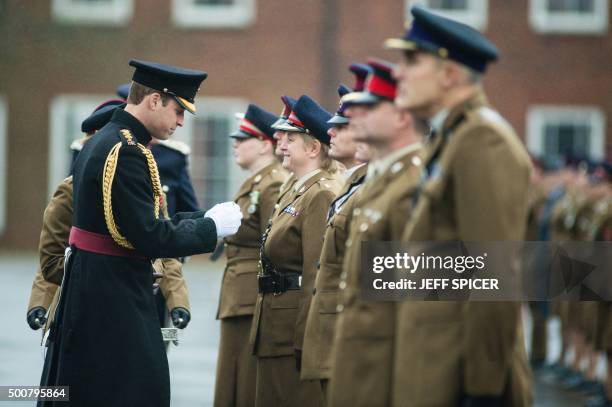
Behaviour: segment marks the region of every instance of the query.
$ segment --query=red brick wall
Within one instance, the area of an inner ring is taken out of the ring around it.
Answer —
[[[298,95],[306,93],[321,101],[331,111],[337,104],[335,90],[339,81],[352,86],[352,78],[346,68],[352,62],[374,56],[395,60],[399,55],[382,49],[383,39],[403,32],[404,0],[305,0],[299,1],[257,0],[257,16],[254,24],[244,29],[182,29],[172,25],[169,0],[135,0],[134,16],[130,25],[123,27],[93,27],[63,24],[50,20],[50,1],[24,3],[18,0],[5,0],[0,15],[0,93],[7,99],[9,111],[7,228],[0,238],[0,248],[32,249],[36,247],[47,196],[49,110],[51,97],[64,93],[111,93],[117,85],[130,79],[131,71],[126,62],[131,58],[147,59],[206,70],[209,74],[199,95],[237,97],[254,101],[274,112],[280,111],[280,94]],[[491,0],[487,34],[502,50],[502,60],[491,68],[485,83],[491,102],[507,117],[521,136],[525,128],[525,115],[530,104],[585,104],[599,106],[608,118],[612,117],[612,79],[609,64],[612,59],[612,36],[580,36],[540,35],[531,30],[528,21],[528,0],[505,1]]]
[[[485,34],[496,43],[502,52],[502,57],[498,64],[491,67],[486,83],[490,100],[515,127],[518,133],[523,135],[525,130],[525,120],[528,106],[532,104],[563,104],[592,105],[601,108],[609,121],[612,116],[612,70],[609,65],[612,60],[612,37],[609,32],[606,36],[590,35],[544,35],[534,32],[529,25],[528,14],[528,0],[517,0],[513,1],[491,0],[488,29]],[[608,130],[608,142],[612,141]]]

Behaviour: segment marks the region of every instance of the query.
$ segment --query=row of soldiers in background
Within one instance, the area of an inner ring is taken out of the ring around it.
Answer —
[[[379,302],[363,300],[360,285],[361,241],[522,240],[525,235],[531,166],[523,146],[505,121],[488,106],[479,81],[488,63],[498,58],[496,48],[473,29],[413,7],[414,23],[402,38],[388,40],[387,45],[403,51],[397,66],[377,59],[350,67],[357,79],[353,90],[340,87],[341,105],[333,117],[307,95],[295,100],[283,96],[284,112],[279,118],[251,104],[233,137],[236,162],[252,173],[234,198],[244,217],[237,234],[225,239],[228,262],[224,275],[218,316],[221,320],[221,338],[214,405],[297,405],[329,405],[399,406],[452,405],[473,406],[530,405],[531,381],[522,340],[520,305],[507,303]],[[137,359],[141,364],[152,363],[157,392],[150,392],[148,403],[165,406],[169,401],[162,360]],[[147,85],[167,93],[164,87],[144,75],[152,67],[138,62],[134,82],[147,79]],[[138,363],[121,373],[135,390],[134,375],[138,373]],[[127,113],[116,115],[117,123],[140,130]],[[189,321],[188,307],[174,322],[178,325]],[[73,389],[85,400],[80,381]],[[109,381],[90,377],[82,383]],[[38,316],[30,312],[28,322],[35,323]],[[142,397],[127,389],[131,400]],[[282,167],[273,154],[282,157]],[[179,97],[182,107],[189,103]]]
[[[251,104],[233,137],[236,162],[252,172],[235,197],[243,212],[243,222],[237,234],[225,240],[227,259],[220,300],[221,338],[215,393],[215,406],[423,406],[526,406],[532,403],[531,376],[524,347],[519,303],[429,302],[386,302],[365,300],[360,285],[362,241],[523,240],[526,232],[531,164],[524,147],[507,122],[489,107],[479,81],[488,63],[497,58],[497,49],[479,33],[463,25],[413,7],[414,22],[402,38],[388,40],[385,45],[403,52],[397,65],[371,58],[366,65],[350,65],[357,79],[353,90],[340,86],[340,107],[333,116],[305,94],[297,100],[282,96],[285,107],[280,119]],[[282,169],[271,155],[276,140],[276,154],[282,156]],[[283,169],[291,173],[283,183]]]
[[[30,327],[35,330],[42,328],[43,337],[52,323],[59,295],[59,290],[64,264],[64,253],[68,243],[73,211],[72,204],[72,174],[57,187],[43,215],[43,225],[39,242],[39,268],[34,279],[28,303],[26,319]],[[199,210],[195,193],[188,172],[187,158],[190,153],[189,146],[179,141],[153,139],[148,147],[151,151],[158,166],[164,199],[163,214],[168,218],[178,212],[190,212]],[[154,262],[154,268],[159,278],[155,284],[155,295],[159,320],[162,327],[168,327],[171,319],[174,325],[182,329],[187,326],[191,318],[187,286],[182,275],[182,263],[184,259],[159,259]],[[108,123],[115,109],[124,107],[129,91],[129,83],[117,87],[117,98],[106,101],[95,108],[91,115],[82,122],[81,129],[85,136],[73,142],[70,147],[73,154],[71,169],[80,151],[92,135]]]
[[[534,323],[532,342],[531,362],[538,372],[553,380],[566,389],[584,392],[591,396],[587,401],[586,406],[606,405],[606,400],[612,399],[612,378],[609,372],[612,365],[612,310],[609,303],[592,301],[576,302],[559,301],[554,303],[535,302],[530,304]],[[540,241],[576,241],[591,242],[612,240],[612,162],[593,163],[583,157],[568,154],[562,167],[553,160],[535,160],[529,226],[527,240]],[[547,355],[547,322],[554,315],[561,321],[562,349],[558,360],[552,366],[546,365]],[[597,375],[598,363],[602,354],[606,357],[607,372],[603,379]]]

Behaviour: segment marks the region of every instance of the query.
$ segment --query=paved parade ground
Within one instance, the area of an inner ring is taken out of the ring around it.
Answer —
[[[205,260],[207,255],[189,261],[184,270],[189,287],[192,312],[192,320],[187,329],[181,333],[181,343],[179,347],[172,346],[169,355],[173,407],[212,406],[219,330],[219,323],[214,319],[218,300],[218,296],[223,266],[223,262],[211,263]],[[38,385],[43,359],[39,330],[35,332],[30,329],[25,320],[26,309],[33,277],[36,270],[37,258],[33,255],[5,255],[0,255],[0,277],[2,281],[0,288],[0,361],[0,385]],[[545,407],[581,406],[584,400],[574,393],[562,392],[539,380],[536,385],[536,406]],[[0,406],[14,405],[20,407],[32,406],[34,402],[23,402],[13,403],[0,401]],[[558,348],[558,343],[553,342],[551,345]]]
[[[179,347],[172,345],[168,356],[170,368],[172,396],[172,406],[212,406],[217,352],[219,336],[219,323],[214,318],[217,304],[223,263],[213,264],[192,259],[185,268],[189,286],[192,311],[192,320],[186,330],[180,332],[181,340]],[[5,256],[0,256],[0,276],[4,282],[0,291],[0,323],[3,328],[0,332],[0,385],[35,385],[39,383],[43,360],[43,354],[40,345],[40,331],[35,332],[30,329],[25,321],[26,308],[32,281],[36,269],[37,259],[33,256]],[[12,404],[22,407],[33,405],[35,403],[21,402]],[[13,405],[6,402],[0,402],[0,406]]]

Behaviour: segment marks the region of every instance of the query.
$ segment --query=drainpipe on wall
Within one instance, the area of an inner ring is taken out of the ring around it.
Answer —
[[[321,16],[322,20],[321,41],[321,73],[322,77],[321,86],[321,102],[324,107],[332,113],[337,109],[338,97],[336,89],[339,83],[339,58],[338,41],[339,9],[338,0],[321,0]]]

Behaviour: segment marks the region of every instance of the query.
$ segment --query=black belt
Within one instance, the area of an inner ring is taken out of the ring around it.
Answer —
[[[265,294],[268,293],[280,294],[290,290],[301,290],[301,275],[297,273],[278,273],[278,274],[258,276],[258,281],[259,293]]]

